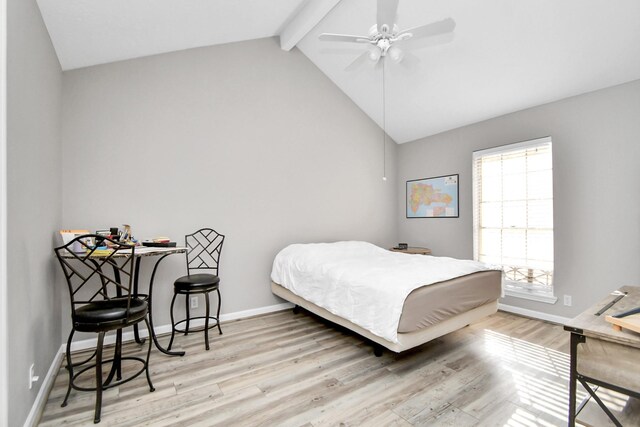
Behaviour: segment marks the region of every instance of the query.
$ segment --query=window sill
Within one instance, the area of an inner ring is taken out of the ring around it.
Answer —
[[[526,299],[549,304],[555,304],[558,298],[551,294],[544,293],[522,289],[504,288],[504,295],[519,298]]]

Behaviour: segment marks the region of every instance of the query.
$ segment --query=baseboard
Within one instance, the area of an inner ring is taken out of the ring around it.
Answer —
[[[284,310],[294,306],[290,303],[283,303],[274,305],[231,313],[223,314],[220,317],[220,321],[223,322],[246,318],[258,315]],[[97,342],[97,338],[87,339],[73,342],[71,346],[71,351],[77,351],[96,348]],[[171,324],[167,324],[153,327],[156,335],[166,334],[171,332]],[[131,341],[135,339],[133,331],[128,331],[123,333],[123,342]],[[105,336],[104,344],[107,345],[115,343],[115,334]],[[140,328],[139,335],[143,338],[148,337],[148,332],[146,328]],[[203,321],[194,320],[192,326],[201,326]],[[66,343],[64,343],[62,349],[63,354],[66,350]]]
[[[294,304],[287,302],[284,303],[253,309],[232,313],[224,315],[225,314],[221,315],[221,321],[227,321],[241,319],[269,313],[274,312],[285,310],[294,307]]]
[[[563,325],[570,321],[572,319],[550,314],[518,307],[498,303],[498,310],[533,318],[550,322],[558,324]]]
[[[35,400],[27,417],[24,424],[24,427],[31,427],[37,425],[44,410],[48,397],[64,359],[65,347],[63,344],[55,357],[41,385]]]

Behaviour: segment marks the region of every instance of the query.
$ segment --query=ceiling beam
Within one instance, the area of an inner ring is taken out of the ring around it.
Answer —
[[[298,42],[328,14],[341,0],[312,0],[307,2],[297,15],[296,15],[280,33],[280,39],[281,49],[288,51],[295,47]]]

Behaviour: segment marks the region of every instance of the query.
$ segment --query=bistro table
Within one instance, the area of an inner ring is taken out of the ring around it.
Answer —
[[[150,328],[149,335],[158,350],[165,354],[175,356],[184,356],[185,351],[170,351],[162,347],[159,343],[154,330],[153,319],[152,300],[154,280],[158,268],[162,260],[171,254],[184,253],[187,251],[187,247],[154,247],[136,246],[134,252],[135,263],[134,267],[133,288],[133,296],[139,296],[146,297],[148,305],[149,326]],[[155,262],[149,282],[148,294],[139,294],[139,281],[141,260],[147,257],[159,257]],[[145,340],[140,338],[137,323],[134,327],[134,335],[136,342],[143,343]],[[121,253],[116,252],[112,257],[115,258],[124,258],[130,256],[130,251],[125,251]],[[99,251],[90,258],[97,258],[105,257]],[[69,254],[68,257],[71,258],[75,255]]]

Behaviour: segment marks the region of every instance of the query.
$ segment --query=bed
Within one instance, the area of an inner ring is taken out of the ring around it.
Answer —
[[[502,270],[476,261],[392,252],[369,243],[349,241],[348,242],[299,244],[288,245],[275,257],[271,277],[271,289],[274,294],[294,304],[353,331],[377,344],[374,348],[376,355],[381,355],[383,347],[395,352],[402,352],[454,331],[497,311],[497,301],[501,294]]]

